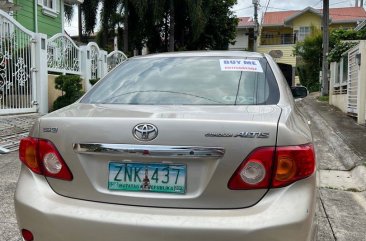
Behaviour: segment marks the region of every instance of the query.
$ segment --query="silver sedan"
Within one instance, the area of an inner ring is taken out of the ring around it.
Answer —
[[[113,70],[76,103],[40,118],[27,138],[22,139],[20,147],[20,159],[23,164],[15,196],[15,205],[19,227],[25,241],[45,241],[83,240],[94,241],[143,241],[203,241],[308,241],[313,240],[316,232],[316,163],[311,133],[305,119],[297,109],[290,89],[276,63],[267,55],[245,52],[208,51],[150,55],[129,59]]]

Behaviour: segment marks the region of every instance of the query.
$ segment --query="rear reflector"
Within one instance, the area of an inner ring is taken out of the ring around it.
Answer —
[[[33,241],[34,239],[32,232],[26,229],[22,229],[21,231],[23,239],[26,241]]]
[[[19,158],[29,169],[38,174],[42,174],[45,176],[65,180],[72,181],[73,177],[71,172],[56,148],[50,140],[40,139],[28,137],[22,139],[20,143],[19,152]]]
[[[308,177],[314,173],[316,165],[314,149],[312,144],[307,144],[306,145],[279,147],[269,147],[259,148],[253,151],[242,163],[229,180],[228,184],[228,188],[234,190],[263,189],[267,189],[271,187],[277,188],[286,186],[298,180]]]

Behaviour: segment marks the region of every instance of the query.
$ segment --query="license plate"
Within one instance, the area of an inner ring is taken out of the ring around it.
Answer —
[[[166,193],[175,193],[184,194],[186,189],[186,166],[182,164],[173,164],[151,163],[111,162],[109,164],[109,170],[108,189],[118,191],[140,191]]]

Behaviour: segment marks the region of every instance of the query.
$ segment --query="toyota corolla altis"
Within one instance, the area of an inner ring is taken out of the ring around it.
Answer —
[[[44,241],[84,240],[93,241],[203,241],[312,241],[316,232],[315,210],[316,206],[316,163],[312,137],[306,120],[297,110],[289,87],[276,63],[267,55],[243,52],[206,51],[151,55],[129,59],[113,70],[76,103],[42,117],[35,124],[29,136],[21,141],[19,153],[22,166],[15,196],[15,205],[19,227],[25,240]]]

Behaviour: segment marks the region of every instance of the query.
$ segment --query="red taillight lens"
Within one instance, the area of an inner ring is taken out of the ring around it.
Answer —
[[[267,147],[254,150],[248,157],[239,167],[235,172],[231,178],[228,184],[228,189],[239,190],[256,189],[267,188],[269,187],[272,170],[272,162],[274,155],[275,148],[271,147]]]
[[[19,147],[19,158],[29,169],[38,174],[42,174],[42,170],[39,161],[38,163],[37,152],[38,140],[33,138],[28,137],[26,138],[21,139]]]
[[[42,174],[48,177],[72,181],[73,177],[68,167],[52,142],[47,140],[28,137],[21,140],[19,150],[19,158],[29,169],[38,174]]]
[[[26,229],[23,229],[21,230],[22,236],[23,237],[25,241],[33,241],[34,239],[32,232]]]
[[[294,146],[282,147],[278,147],[276,151],[276,158],[273,181],[272,182],[272,187],[281,187],[286,186],[298,180],[308,177],[314,173],[316,165],[314,148],[312,144],[308,144],[306,145]]]
[[[308,177],[314,173],[316,165],[314,149],[312,144],[305,144],[307,145],[279,147],[278,148],[270,147],[259,148],[253,151],[242,163],[230,179],[228,185],[229,189],[237,190],[260,189],[266,189],[272,187],[277,188],[286,186],[298,180]]]
[[[61,179],[66,180],[70,180],[74,179],[68,167],[52,142],[45,140],[41,139],[40,141],[39,139],[39,155],[41,162],[44,166],[43,170],[45,176]]]

